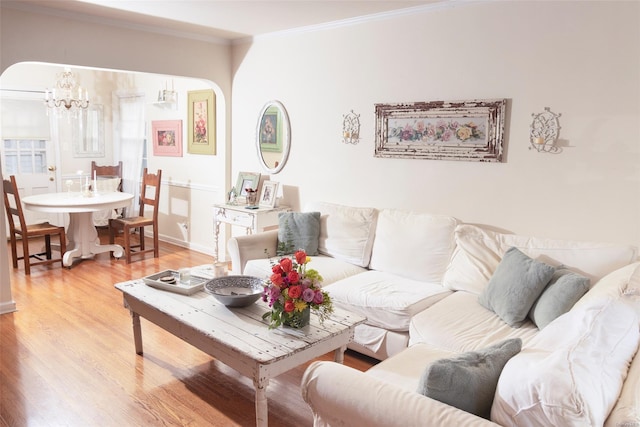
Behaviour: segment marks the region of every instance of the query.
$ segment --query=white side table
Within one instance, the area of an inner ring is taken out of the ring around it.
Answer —
[[[274,208],[268,208],[260,207],[257,209],[247,209],[245,205],[214,204],[214,259],[218,260],[219,250],[218,252],[219,229],[221,223],[244,227],[247,234],[252,234],[264,231],[278,227],[278,216],[280,212],[289,212],[291,209],[287,206],[278,206]]]

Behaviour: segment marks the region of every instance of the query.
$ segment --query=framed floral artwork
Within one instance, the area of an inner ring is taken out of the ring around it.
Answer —
[[[270,181],[265,181],[262,186],[262,191],[260,195],[259,203],[258,203],[260,207],[274,208],[276,202],[277,192],[279,184],[278,182]]]
[[[163,121],[152,121],[151,125],[152,127],[153,153],[156,156],[171,156],[182,157],[183,153],[182,134],[182,120],[165,120]]]
[[[376,122],[376,136],[375,157],[386,157],[420,159],[473,161],[480,162],[503,162],[506,99],[491,99],[487,100],[455,101],[441,101],[395,104],[375,104]]]
[[[215,95],[213,90],[199,90],[197,91],[190,91],[187,93],[188,103],[188,152],[192,154],[205,154],[216,155],[216,127],[215,120],[216,114]]]

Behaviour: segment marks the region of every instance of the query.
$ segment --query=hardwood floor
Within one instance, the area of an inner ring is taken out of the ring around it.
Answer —
[[[127,264],[103,254],[75,264],[71,269],[49,266],[35,266],[27,277],[20,262],[18,269],[11,272],[12,292],[19,311],[0,316],[0,425],[9,426],[189,426],[255,426],[254,391],[252,381],[142,318],[144,356],[135,355],[130,314],[123,306],[121,294],[113,284],[165,270],[211,263],[210,256],[162,242],[160,258],[154,259],[150,253],[142,260]],[[312,413],[301,398],[299,384],[306,364],[271,380],[268,392],[270,426],[312,426]],[[376,361],[348,350],[344,363],[360,370],[367,370]],[[332,353],[321,359],[332,360]]]

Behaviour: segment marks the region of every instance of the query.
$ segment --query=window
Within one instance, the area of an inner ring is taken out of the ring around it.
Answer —
[[[4,142],[4,165],[3,169],[6,175],[31,174],[39,174],[46,173],[47,163],[46,140],[28,140],[6,139]]]

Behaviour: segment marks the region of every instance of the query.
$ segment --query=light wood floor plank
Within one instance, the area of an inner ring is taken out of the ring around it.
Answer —
[[[150,254],[144,259],[129,264],[100,253],[94,260],[79,261],[70,269],[62,269],[58,265],[33,267],[30,277],[25,275],[22,266],[11,272],[12,292],[19,311],[0,316],[0,426],[108,426],[120,427],[141,425],[162,426],[251,426],[255,424],[254,389],[251,380],[147,321],[141,319],[145,352],[144,356],[135,355],[130,314],[123,306],[121,292],[112,287],[115,283],[141,277],[164,270],[211,263],[210,256],[162,242],[160,258],[156,259]],[[301,398],[299,384],[306,364],[273,379],[268,389],[270,426],[311,426],[311,412]],[[345,364],[360,370],[367,370],[376,361],[349,351],[345,356]],[[332,361],[331,353],[321,358]]]

